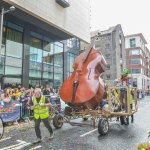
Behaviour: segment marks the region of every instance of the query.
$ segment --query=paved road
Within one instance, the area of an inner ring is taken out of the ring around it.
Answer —
[[[29,150],[30,149],[47,150],[51,149],[52,150],[135,150],[137,146],[138,143],[149,141],[148,137],[148,133],[150,130],[150,121],[149,117],[150,111],[150,97],[146,97],[146,98],[140,101],[139,104],[139,110],[135,115],[135,120],[134,124],[130,124],[129,126],[123,126],[118,123],[115,121],[110,123],[110,128],[109,133],[105,136],[100,136],[97,130],[98,129],[94,129],[90,126],[83,127],[71,126],[67,124],[63,124],[65,125],[60,129],[55,131],[55,138],[51,141],[44,139],[42,143],[37,145],[31,145],[32,141],[34,141],[35,137],[35,135],[34,128],[23,127],[18,129],[13,127],[9,128],[9,133],[7,128],[5,131],[5,137],[0,142],[0,150],[6,150],[11,149],[9,150],[25,149]],[[46,128],[41,125],[41,129],[43,136],[48,136],[48,132],[47,132]],[[82,122],[83,121],[78,119],[77,121],[78,121]],[[91,121],[87,121],[88,124]]]

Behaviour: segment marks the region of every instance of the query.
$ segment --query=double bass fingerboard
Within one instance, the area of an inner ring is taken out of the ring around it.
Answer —
[[[84,54],[83,52],[83,59],[82,57],[83,64],[85,62],[88,57],[88,55],[89,55],[91,50],[95,44],[96,39],[98,39],[99,35],[96,35],[90,45],[87,51],[86,50]]]

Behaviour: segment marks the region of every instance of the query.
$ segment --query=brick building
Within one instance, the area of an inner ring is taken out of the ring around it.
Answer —
[[[139,34],[134,34],[126,36],[125,39],[126,55],[127,63],[127,67],[129,70],[131,77],[132,75],[133,81],[133,85],[139,89],[142,90],[149,90],[150,86],[150,52],[148,48],[146,46],[147,42],[144,37],[142,33],[137,33]]]
[[[117,25],[113,27],[111,27],[107,30],[101,31],[95,31],[91,32],[91,38],[92,38],[99,33],[100,35],[99,39],[97,40],[96,41],[95,46],[96,50],[97,50],[101,51],[104,56],[106,60],[108,65],[106,70],[103,74],[103,78],[104,80],[108,80],[112,82],[116,79],[120,77],[123,69],[124,68],[126,67],[126,59],[125,44],[125,40],[121,25]]]

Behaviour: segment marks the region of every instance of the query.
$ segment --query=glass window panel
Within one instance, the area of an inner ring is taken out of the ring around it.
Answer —
[[[42,40],[32,37],[31,38],[31,47],[36,47],[34,48],[42,49]]]
[[[54,76],[54,88],[58,89],[61,85],[63,80],[63,74],[61,73],[62,74],[55,73]]]
[[[62,73],[63,72],[63,68],[61,67],[55,67],[54,70],[55,73]]]
[[[30,56],[29,69],[30,67],[29,73],[29,77],[34,77],[41,78],[42,68],[42,41],[39,39],[32,37],[31,38],[31,43],[30,52]]]
[[[43,72],[43,78],[53,79],[53,72]]]
[[[132,69],[132,73],[141,73],[141,69]]]
[[[6,31],[6,27],[3,27],[3,36],[1,49],[1,54],[4,55],[5,53],[5,37]]]
[[[63,52],[63,47],[62,47],[55,45],[54,46],[54,54],[57,54]]]
[[[42,48],[44,49],[43,54],[43,62],[46,64],[53,64],[53,57],[54,59],[53,52],[53,46],[51,46],[52,44],[47,42],[43,42],[44,47]]]
[[[22,52],[23,48],[22,39],[22,34],[21,32],[15,31],[11,29],[7,29],[6,38],[6,55],[9,56],[20,58],[22,58]]]
[[[68,53],[68,69],[70,76],[74,70],[73,65],[75,60],[77,56],[77,55],[70,53]]]
[[[15,83],[16,84],[21,84],[21,78],[9,78],[5,77],[4,79],[4,83],[7,84],[11,84]]]
[[[53,65],[47,64],[43,64],[43,71],[49,72],[53,72]]]
[[[63,54],[55,54],[54,57],[54,67],[63,67]]]
[[[35,70],[29,70],[29,76],[32,77],[36,77],[41,78],[41,71]]]
[[[35,61],[30,61],[29,65],[29,69],[36,70],[42,70],[42,63],[34,62]]]
[[[131,59],[130,62],[130,64],[141,64],[141,62],[142,64],[141,59]]]
[[[0,74],[4,74],[4,57],[0,55]]]
[[[33,86],[40,85],[40,80],[29,80],[29,84]]]
[[[51,45],[53,44],[45,41],[43,41],[43,50],[47,51],[52,53],[53,51],[54,50],[50,48],[52,48]]]
[[[30,47],[30,60],[38,62],[42,62],[42,50],[34,47]]]
[[[74,57],[70,56],[70,72],[73,72],[73,66],[75,59]]]
[[[5,75],[21,75],[22,74],[22,70],[23,69],[14,67],[6,66],[5,66]]]
[[[15,58],[13,57],[8,57],[7,55],[6,60],[6,64],[5,65],[9,66],[22,67],[22,59]]]
[[[131,50],[133,51],[129,51],[129,55],[140,55],[141,54],[141,50]]]
[[[136,47],[136,39],[134,38],[132,39],[130,39],[130,47],[133,48],[131,47]]]
[[[63,48],[63,43],[59,42],[54,42],[54,44],[58,46]]]
[[[56,45],[54,45],[54,66],[64,67],[63,66],[63,47],[60,47]]]

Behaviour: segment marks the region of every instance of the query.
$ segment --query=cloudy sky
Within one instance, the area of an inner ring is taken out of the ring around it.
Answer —
[[[150,48],[150,0],[91,0],[91,31],[98,30],[96,29],[105,30],[109,28],[109,27],[114,26],[120,23],[123,29],[124,35],[127,35],[137,33],[143,33],[144,36],[148,43],[148,48]]]

